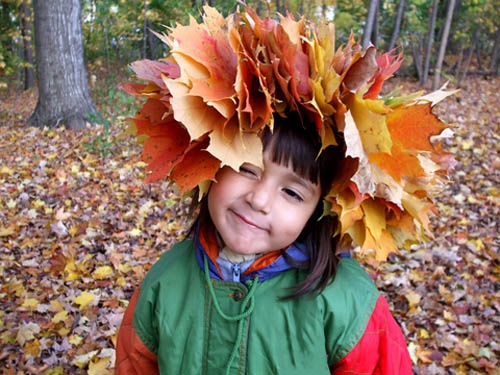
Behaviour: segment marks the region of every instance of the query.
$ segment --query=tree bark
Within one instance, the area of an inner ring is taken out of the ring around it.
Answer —
[[[492,54],[489,69],[492,74],[498,75],[499,74],[498,69],[499,66],[498,61],[500,56],[499,52],[500,46],[500,27],[497,29],[495,41],[492,51]]]
[[[442,35],[439,52],[435,68],[433,79],[432,90],[436,90],[438,88],[440,81],[440,77],[448,40],[449,33],[451,26],[455,4],[455,0],[449,0],[447,11],[447,13]]]
[[[373,32],[376,18],[376,15],[378,11],[379,0],[370,0],[370,3],[367,15],[366,20],[365,26],[363,34],[362,47],[367,48],[370,43],[376,44],[376,40],[373,40],[372,37]]]
[[[147,44],[148,24],[148,20],[147,16],[148,8],[148,4],[147,0],[143,0],[143,14],[144,18],[143,23],[143,36],[142,45],[141,58],[144,59],[147,57]]]
[[[96,110],[90,96],[89,92],[83,52],[81,18],[81,5],[80,0],[34,0],[35,32],[35,40],[39,98],[34,112],[26,125],[41,127],[48,126],[65,126],[72,129],[80,129],[85,127],[90,114],[95,114]]]
[[[422,53],[421,55],[422,47],[421,38],[416,37],[414,36],[410,36],[410,42],[413,58],[413,60],[418,79],[419,78],[420,82],[422,79]],[[415,43],[415,39],[417,38],[416,42]]]
[[[23,51],[22,55],[23,61],[24,90],[32,89],[35,85],[35,81],[34,64],[33,54],[32,31],[32,16],[30,7],[29,0],[23,0],[20,10],[21,16],[21,32],[23,39]]]
[[[433,0],[433,3],[431,13],[429,17],[429,28],[425,45],[426,45],[426,49],[424,55],[424,62],[422,72],[421,80],[421,84],[423,85],[427,84],[430,66],[430,62],[434,40],[434,35],[437,16],[438,10],[439,0]]]
[[[400,31],[403,18],[404,14],[405,4],[406,6],[406,0],[400,0],[398,6],[397,14],[395,24],[391,38],[388,48],[389,51],[393,49],[396,44],[397,39],[399,36]]]

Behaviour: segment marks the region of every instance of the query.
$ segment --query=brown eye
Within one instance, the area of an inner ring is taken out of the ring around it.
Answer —
[[[285,194],[286,194],[293,199],[298,201],[301,202],[303,201],[303,199],[298,193],[291,189],[286,188],[284,189],[283,190]]]

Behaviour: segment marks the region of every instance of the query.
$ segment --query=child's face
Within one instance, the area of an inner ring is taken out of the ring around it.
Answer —
[[[228,167],[223,168],[216,176],[217,182],[213,184],[208,194],[208,206],[211,217],[225,245],[235,252],[241,254],[258,254],[285,248],[297,239],[308,220],[313,213],[320,199],[320,186],[297,175],[291,167],[286,167],[272,162],[267,152],[264,152],[264,170],[250,164],[244,164],[238,173]]]

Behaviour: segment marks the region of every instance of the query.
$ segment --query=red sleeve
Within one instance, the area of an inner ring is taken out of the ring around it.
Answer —
[[[365,332],[354,348],[332,368],[332,374],[336,375],[341,374],[403,375],[409,375],[413,374],[411,361],[403,334],[399,326],[392,316],[387,302],[383,296],[380,296],[377,302],[374,310],[368,322]]]
[[[156,355],[145,346],[137,335],[133,327],[133,319],[135,308],[139,294],[138,289],[132,297],[128,307],[127,307],[118,335],[116,349],[115,375],[155,375],[159,374],[157,359]]]

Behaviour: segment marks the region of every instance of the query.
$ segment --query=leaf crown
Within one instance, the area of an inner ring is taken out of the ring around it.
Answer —
[[[398,97],[393,94],[380,98],[383,83],[401,66],[403,56],[390,53],[378,55],[373,45],[364,50],[352,35],[345,45],[335,48],[335,31],[333,23],[315,25],[289,15],[261,19],[249,6],[225,18],[214,8],[205,5],[202,23],[191,17],[188,25],[177,25],[158,37],[170,48],[168,57],[154,61],[142,60],[130,64],[133,71],[146,84],[128,83],[121,86],[124,91],[145,99],[136,116],[130,120],[130,128],[143,144],[143,157],[150,171],[146,181],[153,182],[166,177],[175,182],[182,193],[199,186],[204,193],[219,169],[226,165],[238,171],[243,162],[262,165],[262,145],[260,134],[266,126],[272,130],[274,116],[295,112],[313,122],[322,142],[322,149],[337,144],[336,134],[342,134],[346,143],[345,159],[350,162],[342,170],[342,176],[334,181],[325,199],[325,214],[337,215],[340,222],[337,234],[367,250],[375,250],[377,259],[385,259],[388,253],[408,244],[431,235],[429,215],[434,209],[432,194],[443,181],[441,174],[453,165],[453,158],[442,151],[439,142],[431,142],[448,128],[432,111],[434,105],[453,92],[442,90],[423,96],[419,93]]]

